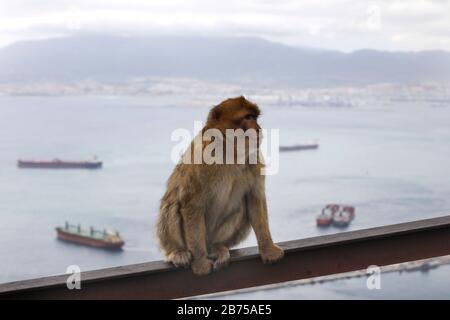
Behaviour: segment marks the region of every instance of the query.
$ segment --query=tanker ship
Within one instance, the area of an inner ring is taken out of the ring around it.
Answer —
[[[312,150],[320,148],[318,143],[312,143],[310,144],[304,144],[285,146],[280,146],[279,149],[280,152],[287,152],[295,151]]]
[[[18,160],[17,165],[20,168],[33,168],[54,169],[100,169],[102,166],[102,162],[97,160],[87,161],[66,161],[58,159],[51,160],[45,160],[41,161],[29,160]]]

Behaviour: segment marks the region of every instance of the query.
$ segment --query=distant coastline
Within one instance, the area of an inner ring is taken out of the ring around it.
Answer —
[[[202,102],[211,98],[244,95],[249,98],[268,105],[274,105],[316,107],[354,107],[363,106],[373,101],[378,104],[417,103],[426,103],[437,107],[450,105],[450,85],[446,82],[427,82],[406,84],[384,83],[361,86],[339,86],[320,88],[312,87],[288,86],[280,88],[243,82],[235,83],[202,80],[190,78],[165,78],[143,77],[141,78],[134,78],[121,82],[105,82],[90,80],[66,82],[59,81],[55,82],[46,81],[23,83],[0,83],[0,96],[22,97],[37,96],[45,97],[68,96],[145,96],[153,97],[190,96],[194,100]]]

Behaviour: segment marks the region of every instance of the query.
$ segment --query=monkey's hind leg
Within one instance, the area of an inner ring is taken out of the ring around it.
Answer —
[[[177,267],[188,267],[190,264],[192,257],[191,253],[187,250],[186,250],[180,249],[182,250],[177,250],[169,252],[166,256],[166,261],[171,263],[175,265]]]
[[[165,252],[165,261],[173,264],[177,267],[188,267],[192,259],[191,253],[186,247],[181,226],[181,221],[177,206],[167,206],[162,208],[160,218],[158,224],[158,235],[161,247]]]
[[[190,264],[192,259],[192,255],[190,251],[186,247],[184,243],[184,239],[182,238],[181,227],[179,224],[173,224],[169,229],[170,231],[168,235],[165,247],[166,255],[166,261],[171,263],[178,267],[188,267]]]

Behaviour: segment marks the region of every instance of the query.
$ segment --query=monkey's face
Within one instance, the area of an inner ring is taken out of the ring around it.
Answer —
[[[255,110],[246,110],[246,112],[239,120],[239,129],[242,129],[247,137],[245,140],[245,158],[248,160],[249,155],[254,153],[258,151],[260,146],[261,140],[260,127],[257,121],[259,116],[254,111]]]
[[[261,129],[261,128],[257,122],[258,115],[253,112],[253,111],[249,110],[244,113],[234,122],[238,123],[238,128],[245,130],[244,131],[250,130],[252,129],[257,131]]]
[[[260,111],[257,105],[252,103],[241,96],[241,97],[226,100],[211,110],[209,120],[213,122],[213,126],[228,129],[241,129],[245,131],[250,129],[257,130],[261,129],[257,122],[260,112]]]
[[[210,111],[205,129],[218,129],[222,132],[224,139],[220,141],[233,141],[235,158],[249,160],[249,156],[257,154],[262,139],[261,132],[261,128],[258,123],[258,118],[260,114],[260,110],[256,104],[252,103],[243,97],[239,97],[226,100],[216,106]],[[234,163],[244,163],[245,161],[239,161]],[[250,163],[254,164],[257,162],[252,160]],[[226,149],[227,153],[231,149]]]
[[[229,99],[224,101],[210,111],[208,119],[208,127],[219,128],[225,136],[228,129],[237,130],[237,131],[242,130],[250,140],[255,139],[256,145],[259,146],[260,142],[260,130],[261,128],[258,123],[258,118],[260,114],[259,107],[243,97]]]

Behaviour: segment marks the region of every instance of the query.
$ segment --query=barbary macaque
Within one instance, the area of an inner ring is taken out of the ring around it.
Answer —
[[[210,141],[202,139],[199,146],[203,151],[210,143],[223,144],[223,162],[214,164],[180,161],[169,178],[167,184],[167,190],[161,201],[160,210],[157,226],[157,234],[161,248],[165,251],[166,260],[177,266],[190,267],[195,274],[204,275],[227,264],[230,258],[229,249],[244,240],[252,227],[255,233],[261,258],[264,263],[272,263],[282,258],[284,254],[283,250],[273,242],[269,229],[264,176],[261,172],[264,165],[259,153],[260,137],[256,139],[258,156],[257,161],[231,164],[225,160],[226,154],[231,151],[226,136],[227,132],[240,130],[246,133],[252,130],[258,133],[260,129],[257,120],[260,114],[258,106],[242,97],[227,99],[211,109],[205,126],[182,157],[193,155],[197,140],[210,129],[217,129],[222,133],[223,139]],[[245,150],[245,159],[249,159],[251,152]],[[236,153],[237,144],[234,144],[232,152]],[[245,146],[249,145],[247,140]]]

